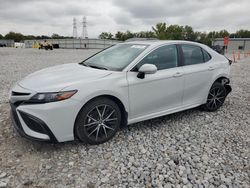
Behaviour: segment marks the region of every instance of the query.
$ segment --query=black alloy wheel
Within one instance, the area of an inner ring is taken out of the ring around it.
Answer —
[[[78,138],[82,141],[86,143],[93,144],[100,144],[105,142],[109,140],[115,135],[118,130],[120,126],[121,120],[121,113],[119,108],[117,104],[113,101],[107,98],[99,98],[93,101],[92,101],[85,106],[81,111],[76,121],[76,131]]]
[[[215,111],[219,109],[223,104],[227,95],[226,89],[223,84],[219,83],[220,82],[215,82],[212,86],[210,90],[208,95],[206,104],[203,105],[203,108],[207,111]]]

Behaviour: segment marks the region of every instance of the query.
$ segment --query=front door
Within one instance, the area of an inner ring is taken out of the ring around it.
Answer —
[[[178,58],[177,49],[176,45],[167,45],[158,48],[151,52],[136,65],[132,70],[127,73],[127,79],[129,87],[129,92],[130,110],[129,115],[130,119],[137,119],[137,120],[150,118],[162,112],[182,106],[183,88],[184,81],[183,78],[183,72],[182,67],[178,67]],[[146,74],[144,79],[137,78],[138,70],[143,64],[155,64],[158,70],[155,74]]]

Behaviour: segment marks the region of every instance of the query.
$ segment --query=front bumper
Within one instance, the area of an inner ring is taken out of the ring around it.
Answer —
[[[14,125],[15,130],[23,137],[25,137],[25,138],[37,141],[47,141],[53,143],[57,143],[58,141],[54,135],[45,123],[41,120],[27,113],[21,111],[17,111],[17,106],[14,104],[10,103],[11,109],[11,118]],[[26,133],[22,124],[21,121],[23,121],[30,130],[28,131],[26,131],[30,133]]]
[[[9,97],[10,101],[11,111],[11,116],[13,120],[14,126],[17,131],[21,136],[31,139],[40,141],[57,142],[62,142],[74,140],[74,126],[76,117],[82,106],[80,102],[74,99],[69,99],[61,101],[42,104],[32,104],[28,103],[29,100],[36,92],[29,90],[18,85],[16,85],[12,90]]]

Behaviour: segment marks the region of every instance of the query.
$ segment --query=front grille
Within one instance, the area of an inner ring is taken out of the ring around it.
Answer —
[[[29,93],[25,93],[12,91],[12,96],[27,96],[31,94]]]

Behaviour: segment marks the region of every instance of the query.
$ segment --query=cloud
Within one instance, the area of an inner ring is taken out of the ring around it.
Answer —
[[[90,37],[97,37],[102,31],[106,31],[114,33],[119,30],[123,31],[130,30],[135,32],[142,30],[150,30],[152,26],[159,22],[166,22],[170,24],[190,25],[195,29],[203,31],[226,29],[233,32],[239,29],[250,29],[250,12],[247,7],[250,7],[250,1],[246,0],[232,1],[234,0],[184,0],[180,1],[172,0],[121,0],[70,0],[72,1],[64,0],[0,0],[0,33],[5,34],[11,30],[16,32],[20,32],[26,34],[33,34],[37,35],[57,33],[70,36],[72,35],[72,21],[73,17],[77,17],[78,33],[81,34],[81,21],[83,15],[87,16],[88,26],[88,32]]]

